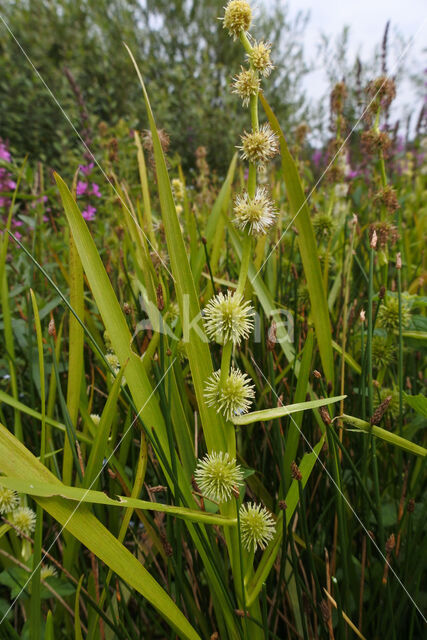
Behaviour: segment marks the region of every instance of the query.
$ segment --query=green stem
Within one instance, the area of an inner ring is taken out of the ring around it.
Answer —
[[[248,273],[250,259],[252,254],[252,236],[246,232],[243,240],[242,255],[238,284],[236,294],[243,295]]]
[[[230,342],[225,343],[222,350],[221,368],[220,383],[220,387],[223,387],[226,381],[229,374],[230,364],[232,352],[232,348],[233,344],[231,340]]]

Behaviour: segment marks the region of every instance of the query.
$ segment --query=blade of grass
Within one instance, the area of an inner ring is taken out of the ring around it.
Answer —
[[[331,327],[328,307],[317,250],[317,246],[306,199],[294,160],[291,155],[278,121],[263,94],[260,92],[260,99],[271,126],[278,136],[280,141],[282,164],[282,173],[294,223],[298,230],[298,243],[310,297],[311,307],[315,311],[312,316],[321,359],[327,381],[334,384],[334,368]]]
[[[81,326],[72,313],[69,313],[69,344],[67,387],[66,404],[72,425],[77,425],[83,369],[84,332]],[[69,265],[70,287],[70,304],[80,318],[84,318],[84,304],[83,293],[84,289],[83,278],[83,269],[73,237],[70,234],[69,243]],[[70,484],[72,475],[72,459],[73,455],[70,443],[66,440],[64,444],[63,465],[62,474],[64,484]]]
[[[400,448],[419,456],[424,457],[427,455],[427,449],[408,440],[400,436],[375,425],[372,425],[368,422],[355,417],[343,414],[340,418],[346,423],[364,432],[372,435]]]
[[[251,424],[255,422],[273,420],[277,418],[306,410],[328,405],[345,399],[347,396],[344,395],[331,398],[327,398],[305,402],[263,410],[248,413],[240,416],[236,416],[232,418],[233,423],[237,425],[244,425]]]
[[[249,583],[247,589],[248,598],[247,603],[248,607],[253,602],[260,592],[263,584],[267,578],[278,554],[282,540],[283,532],[282,524],[284,511],[281,511],[276,522],[276,533],[264,552],[253,577]],[[313,448],[312,452],[305,454],[299,466],[300,471],[302,475],[302,486],[305,486],[309,478],[318,456],[323,446],[324,440],[324,435],[320,440]],[[285,522],[287,527],[291,519],[298,503],[299,497],[298,481],[293,480],[285,499],[287,507],[285,512],[286,516]]]
[[[289,487],[291,479],[291,463],[296,457],[303,415],[301,412],[294,419],[290,421],[286,440],[285,451],[283,462],[283,469],[285,481],[285,490]],[[310,368],[313,352],[314,338],[312,330],[308,333],[302,356],[301,362],[294,399],[296,403],[302,402],[306,395],[309,382]]]
[[[37,505],[36,514],[36,526],[34,536],[31,587],[30,609],[31,617],[30,636],[31,640],[39,640],[41,636],[41,589],[40,578],[41,556],[43,525],[43,511],[40,505]],[[46,444],[46,400],[45,379],[44,358],[42,332],[37,302],[33,290],[31,288],[30,293],[34,316],[37,340],[40,380],[41,418],[40,460],[43,465],[44,463]]]
[[[36,497],[36,502],[122,579],[135,589],[155,607],[160,614],[181,637],[190,640],[200,640],[199,636],[180,610],[170,597],[135,557],[91,514],[86,505],[81,505],[76,512],[74,505],[59,497],[51,498]],[[0,466],[5,473],[25,481],[29,476],[36,482],[51,484],[60,488],[62,484],[16,438],[4,426],[0,424]]]

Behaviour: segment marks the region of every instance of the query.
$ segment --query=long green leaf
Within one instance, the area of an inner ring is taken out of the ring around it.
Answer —
[[[83,369],[84,334],[82,326],[70,311],[69,318],[69,354],[66,403],[70,419],[73,425],[77,424]],[[83,269],[73,237],[70,235],[69,261],[70,295],[70,303],[78,317],[83,321],[84,315],[84,296]],[[65,439],[64,446],[62,480],[67,484],[71,483],[72,473],[72,450],[69,441]]]
[[[115,352],[122,366],[128,362],[126,370],[126,378],[136,404],[138,408],[142,409],[141,416],[146,424],[156,429],[161,443],[167,452],[167,443],[163,417],[160,411],[157,397],[153,392],[151,384],[146,373],[145,369],[137,355],[131,348],[132,338],[127,323],[88,228],[67,186],[60,176],[54,174],[59,189],[68,221],[85,271],[97,305],[110,338]]]
[[[199,636],[175,603],[143,566],[94,516],[86,505],[80,505],[78,509],[62,497],[45,498],[36,496],[36,502],[122,579],[135,589],[155,607],[162,616],[181,637],[190,640],[199,640]],[[0,424],[0,468],[9,476],[13,475],[23,481],[29,477],[36,483],[48,483],[61,489],[62,483],[27,450],[4,426]]]
[[[285,490],[289,487],[291,479],[291,463],[295,459],[299,441],[303,415],[301,412],[294,419],[289,421],[289,427],[285,445],[285,450],[283,462],[283,469],[285,486]],[[306,396],[309,385],[309,380],[313,350],[314,339],[313,330],[310,330],[305,343],[294,397],[296,403],[302,402]]]
[[[265,98],[261,92],[260,99],[272,128],[279,137],[280,141],[283,177],[294,223],[298,231],[298,243],[311,302],[312,316],[315,328],[317,341],[324,372],[328,382],[334,383],[334,368],[331,327],[326,294],[324,287],[316,242],[306,198],[303,190],[295,163],[291,155],[278,121]]]
[[[166,164],[157,129],[146,89],[137,65],[131,51],[126,47],[134,65],[141,85],[152,137],[160,203],[170,261],[183,329],[183,336],[189,361],[202,424],[208,449],[225,450],[228,442],[229,448],[234,441],[234,433],[221,416],[216,413],[214,408],[207,406],[204,397],[204,383],[212,373],[212,364],[209,348],[200,325],[200,307],[190,266],[175,206]],[[230,454],[234,455],[235,451],[229,450]]]
[[[327,405],[337,402],[346,398],[348,396],[337,396],[332,398],[328,398],[299,403],[263,410],[252,412],[232,418],[233,423],[237,425],[246,425],[261,421],[273,420],[294,413]]]
[[[0,403],[2,402],[27,415],[41,421],[42,419],[42,414],[32,409],[0,389]],[[47,424],[66,433],[66,429],[65,425],[47,416],[45,419]],[[88,444],[92,444],[92,438],[77,430],[76,435],[77,439]]]
[[[427,449],[380,427],[373,425],[371,426],[369,422],[359,419],[355,417],[343,414],[340,418],[346,423],[353,426],[362,431],[373,435],[393,445],[419,456],[425,457],[427,454]]]
[[[92,504],[99,504],[116,507],[139,509],[171,514],[177,517],[194,522],[201,522],[212,525],[235,526],[238,520],[232,518],[197,510],[151,502],[124,496],[118,496],[114,499],[107,496],[104,492],[91,490],[83,488],[49,483],[42,483],[10,476],[1,476],[1,484],[18,492],[34,496],[46,498],[59,497],[78,502]]]
[[[263,584],[267,578],[273,565],[281,545],[283,534],[283,511],[281,511],[277,519],[276,526],[276,534],[265,550],[254,576],[248,585],[248,604],[254,601],[261,590]],[[302,483],[303,487],[306,485],[324,442],[324,435],[318,442],[311,453],[305,454],[299,466],[300,471],[302,475]],[[286,516],[285,523],[285,527],[289,524],[299,500],[299,494],[298,481],[294,479],[286,496],[286,501],[287,507],[285,512]]]

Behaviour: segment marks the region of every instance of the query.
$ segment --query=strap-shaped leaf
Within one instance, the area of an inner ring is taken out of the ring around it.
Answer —
[[[190,640],[199,640],[199,636],[180,610],[170,597],[144,567],[101,523],[90,511],[86,505],[80,505],[76,510],[76,505],[56,496],[51,498],[35,497],[36,502],[68,531],[133,588],[149,601],[178,633],[180,637]],[[60,492],[63,484],[21,443],[2,425],[0,425],[0,468],[9,476],[14,474],[15,478],[25,480],[30,477],[34,483],[46,483],[57,487]]]
[[[285,526],[287,526],[291,520],[299,500],[299,494],[298,481],[294,479],[286,496],[286,503],[287,507],[285,512],[281,511],[277,519],[276,526],[276,534],[265,550],[255,573],[248,585],[248,596],[247,603],[248,605],[253,602],[260,592],[263,584],[268,576],[276,558],[280,548],[283,534],[283,513],[286,514]],[[303,487],[306,485],[323,445],[325,436],[317,443],[311,453],[305,454],[299,466],[300,471],[302,475],[302,483]]]
[[[331,404],[345,399],[347,396],[343,395],[334,397],[304,402],[263,410],[248,413],[241,416],[232,417],[233,423],[237,425],[246,425],[261,421],[267,421],[276,419],[290,414]]]
[[[176,210],[168,172],[156,125],[146,89],[138,67],[130,50],[126,47],[134,65],[141,85],[152,137],[159,196],[162,216],[170,261],[183,329],[183,337],[189,362],[203,429],[208,449],[223,450],[228,450],[232,456],[236,453],[229,448],[234,446],[234,434],[222,417],[216,413],[214,408],[207,406],[204,397],[204,383],[213,371],[209,347],[199,323],[200,315],[200,307],[190,266]]]
[[[92,504],[100,504],[115,507],[120,507],[154,511],[170,514],[180,518],[194,522],[201,522],[212,525],[233,526],[237,524],[237,519],[223,516],[202,511],[147,501],[125,496],[117,496],[116,499],[108,497],[104,492],[92,490],[55,483],[38,482],[11,476],[0,476],[0,484],[15,491],[33,496],[47,498],[59,497],[71,501]]]
[[[309,293],[316,336],[322,363],[327,380],[333,384],[334,380],[334,369],[331,327],[328,307],[317,250],[317,246],[308,208],[306,197],[303,190],[295,163],[291,155],[278,121],[262,93],[260,99],[271,126],[278,136],[280,141],[283,177],[294,223],[298,231],[298,243]]]
[[[343,414],[340,418],[347,424],[351,425],[362,431],[369,433],[393,445],[419,456],[424,457],[427,455],[427,449],[408,440],[400,436],[375,425],[371,426],[369,422],[359,419],[355,417]]]

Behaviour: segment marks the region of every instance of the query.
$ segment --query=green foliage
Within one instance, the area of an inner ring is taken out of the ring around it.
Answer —
[[[0,589],[0,618],[5,637],[106,640],[173,637],[265,640],[269,638],[346,638],[349,626],[358,637],[422,638],[425,559],[420,551],[426,531],[425,431],[426,299],[422,294],[427,150],[419,138],[402,149],[392,140],[388,155],[380,148],[362,152],[359,133],[351,143],[358,152],[348,157],[346,135],[353,123],[339,98],[346,87],[334,87],[329,158],[311,159],[302,122],[292,144],[291,119],[271,92],[278,92],[272,78],[262,78],[263,96],[251,95],[248,118],[233,121],[237,100],[225,94],[225,76],[234,75],[252,45],[246,33],[234,44],[216,19],[222,10],[217,3],[88,3],[27,3],[20,14],[11,2],[7,12],[17,23],[39,9],[42,37],[26,29],[27,44],[36,43],[54,81],[65,80],[54,60],[67,58],[95,122],[111,96],[113,126],[99,128],[100,160],[105,176],[87,164],[77,172],[71,135],[63,146],[61,124],[46,134],[61,144],[64,177],[31,160],[20,167],[2,143],[0,266]],[[268,121],[279,136],[268,130],[269,152],[281,145],[281,164],[246,168],[235,153],[239,132],[250,127]],[[267,232],[253,235],[235,225],[236,196],[251,198],[262,188],[271,200]],[[212,303],[221,291],[221,342],[209,343],[204,331]],[[226,178],[213,180],[204,152],[198,152],[196,170],[187,170],[199,143],[221,155],[213,164]],[[287,23],[279,9],[272,23],[262,16],[255,26],[274,41]],[[371,138],[381,132],[386,116],[380,103],[370,122],[358,126]],[[214,70],[227,113],[217,118],[210,85]],[[129,137],[128,120],[113,121],[121,109],[151,131]],[[97,88],[90,84],[114,46],[118,52]],[[245,331],[234,345],[230,326],[245,316]],[[177,131],[168,155],[159,127]],[[205,476],[200,461],[208,452],[212,464]],[[130,60],[121,55],[123,33],[129,45]],[[61,36],[49,59],[43,51]],[[194,139],[188,136],[188,121],[195,127]],[[21,521],[13,516],[19,498]]]
[[[130,128],[145,129],[148,123],[140,104],[139,94],[123,41],[131,48],[149,89],[158,125],[170,134],[172,152],[177,152],[186,168],[194,167],[196,147],[205,146],[209,151],[208,161],[211,167],[222,174],[227,170],[241,127],[240,107],[228,90],[232,77],[240,71],[236,58],[238,47],[219,26],[217,18],[222,12],[223,0],[181,2],[151,1],[140,3],[133,0],[89,0],[85,2],[37,0],[18,2],[7,0],[1,5],[4,19],[27,55],[27,59],[14,39],[6,30],[0,44],[0,100],[3,104],[0,137],[9,140],[13,151],[21,156],[28,152],[33,160],[40,159],[57,169],[66,165],[65,154],[81,155],[83,150],[69,123],[30,64],[34,65],[72,123],[97,156],[99,122],[114,126],[124,117]],[[267,10],[260,9],[255,30],[271,41],[276,49],[274,82],[267,92],[281,122],[292,128],[304,103],[300,82],[306,70],[299,40],[306,24],[302,15],[291,21],[287,9],[277,2]],[[83,120],[78,98],[65,73],[65,68],[70,71],[90,119]]]

